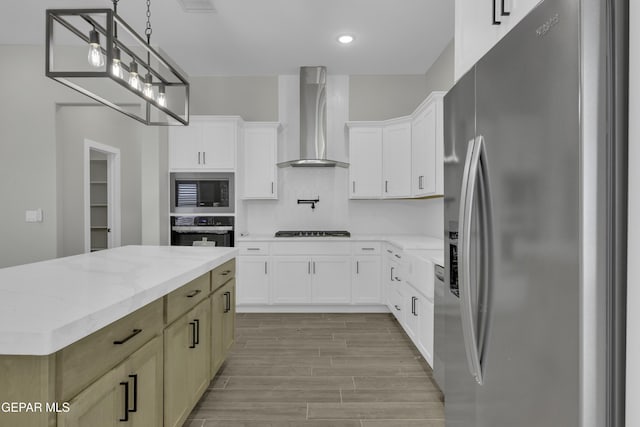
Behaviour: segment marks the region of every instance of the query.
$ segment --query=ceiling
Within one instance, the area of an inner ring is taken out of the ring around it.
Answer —
[[[212,13],[186,13],[177,0],[151,0],[152,44],[160,47],[190,76],[218,75],[264,75],[297,74],[300,65],[326,65],[330,74],[418,74],[425,73],[453,37],[454,0],[212,0],[216,11]],[[0,22],[0,44],[44,44],[45,8],[64,8],[111,7],[111,0],[29,0],[4,2]],[[146,0],[119,0],[118,13],[140,34],[144,33],[146,18]],[[351,33],[357,38],[350,46],[341,45],[335,40],[342,33]]]

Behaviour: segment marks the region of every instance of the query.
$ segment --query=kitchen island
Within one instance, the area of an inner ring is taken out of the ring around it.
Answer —
[[[0,425],[23,426],[49,426],[112,425],[124,419],[134,425],[181,425],[217,371],[233,341],[235,305],[235,248],[127,246],[109,250],[2,269],[0,275]]]

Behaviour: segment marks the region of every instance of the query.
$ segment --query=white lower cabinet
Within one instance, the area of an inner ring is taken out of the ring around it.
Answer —
[[[382,301],[381,293],[382,293],[381,261],[379,256],[357,256],[353,258],[352,273],[352,304],[380,304]]]
[[[429,364],[433,366],[434,331],[434,302],[426,298],[419,298],[415,307],[416,315],[420,320],[420,324],[417,335],[417,346],[419,350],[423,355]]]
[[[351,266],[350,257],[346,256],[320,256],[311,259],[312,267],[312,295],[311,302],[315,304],[347,304],[351,302]]]
[[[273,269],[272,293],[271,299],[274,304],[311,304],[311,258],[304,256],[279,256],[274,258],[272,263]]]
[[[269,257],[265,256],[245,256],[238,259],[238,280],[237,299],[239,304],[269,304]]]
[[[238,243],[240,256],[238,260],[238,303],[242,311],[243,305],[249,311],[259,311],[262,306],[267,311],[277,311],[277,306],[299,306],[312,305],[332,306],[341,311],[350,311],[349,306],[381,306],[387,301],[383,296],[383,282],[381,251],[381,243],[373,241],[350,242],[342,240],[332,241],[321,239],[317,241],[276,241],[250,242],[243,241]],[[379,307],[374,311],[379,311],[384,307]],[[362,310],[354,307],[354,311]]]
[[[337,256],[302,257],[298,256],[279,256],[273,258],[273,275],[272,300],[274,304],[349,304],[351,295],[350,272],[350,262],[349,257]]]
[[[402,305],[404,313],[404,325],[405,330],[414,343],[416,343],[421,320],[415,309],[418,298],[417,293],[412,287],[405,282],[401,283]]]

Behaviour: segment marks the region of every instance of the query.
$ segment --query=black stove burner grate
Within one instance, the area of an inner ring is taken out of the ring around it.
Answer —
[[[275,237],[350,237],[350,232],[342,230],[335,231],[337,230],[288,230],[284,231],[278,231],[275,233]]]

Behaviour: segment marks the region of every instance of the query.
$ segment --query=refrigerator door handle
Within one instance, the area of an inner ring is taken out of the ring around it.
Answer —
[[[470,371],[476,382],[481,385],[483,384],[482,366],[480,360],[480,353],[476,331],[478,331],[475,321],[471,289],[471,265],[470,261],[471,249],[471,236],[472,214],[474,209],[476,188],[481,165],[480,157],[484,155],[484,141],[482,136],[469,141],[468,146],[461,191],[459,219],[460,229],[459,228],[460,264],[459,281],[461,317],[465,348]],[[487,184],[486,179],[481,178],[482,185]],[[486,185],[481,191],[485,194]],[[487,234],[483,233],[483,237],[488,238]]]

